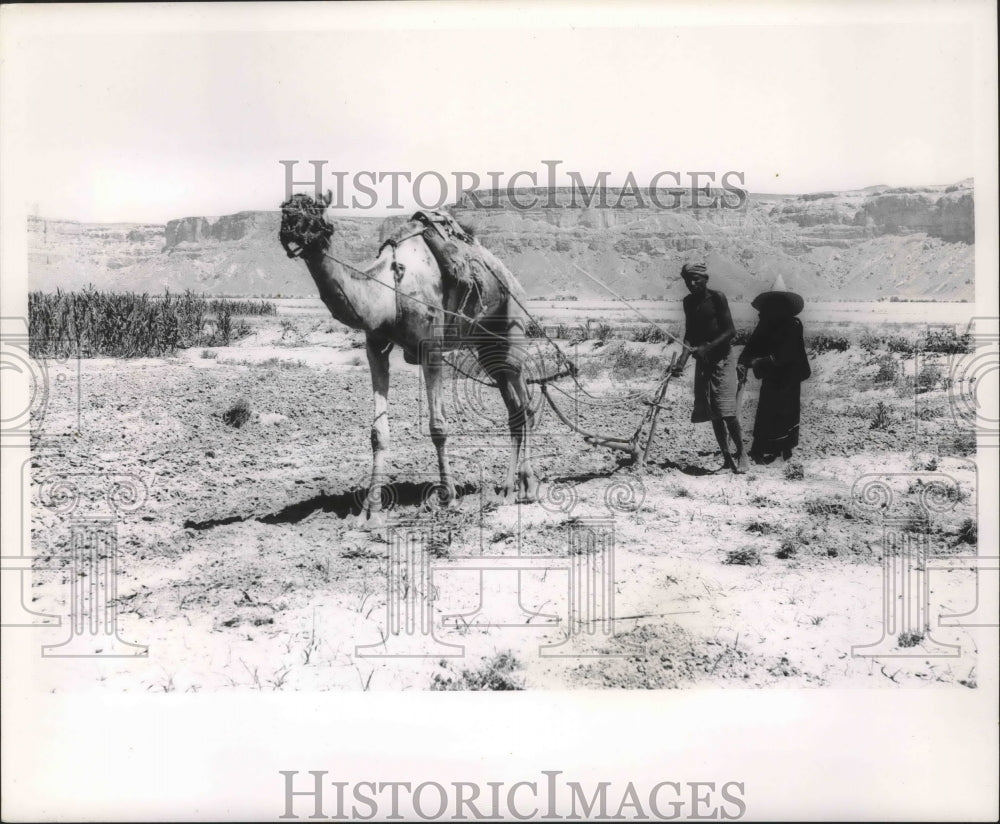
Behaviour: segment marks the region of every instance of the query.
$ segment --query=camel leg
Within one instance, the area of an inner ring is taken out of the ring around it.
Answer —
[[[391,348],[386,342],[366,337],[366,349],[372,380],[374,403],[374,414],[371,432],[371,441],[373,456],[372,476],[364,506],[365,513],[379,512],[382,508],[381,496],[386,474],[385,465],[389,443],[388,397],[389,391],[389,355]]]
[[[516,398],[517,415],[514,424],[518,429],[519,437],[515,436],[519,449],[517,472],[518,489],[518,500],[527,503],[537,501],[538,480],[531,463],[530,454],[530,434],[532,419],[529,394],[522,372],[519,368],[509,379]]]
[[[431,438],[437,453],[441,485],[439,496],[441,503],[446,506],[456,498],[456,492],[446,448],[448,428],[443,406],[443,378],[441,356],[431,352],[423,365],[429,412]]]
[[[497,382],[500,393],[508,411],[508,418],[511,440],[511,456],[505,483],[500,490],[501,497],[508,501],[512,494],[518,502],[530,503],[537,500],[537,478],[530,463],[528,447],[528,416],[527,389],[522,377],[508,369],[495,369],[491,377]]]

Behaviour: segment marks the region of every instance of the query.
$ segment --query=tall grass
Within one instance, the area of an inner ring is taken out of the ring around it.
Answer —
[[[79,292],[29,293],[29,323],[30,349],[33,357],[56,357],[98,355],[124,358],[162,355],[193,346],[225,346],[250,332],[247,322],[233,318],[245,314],[270,315],[276,312],[274,305],[263,301],[232,301],[198,296],[189,290],[182,295],[171,294],[168,289],[162,297],[145,294],[100,292],[90,287]]]

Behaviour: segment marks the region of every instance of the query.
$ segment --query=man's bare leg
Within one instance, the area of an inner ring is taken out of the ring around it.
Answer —
[[[732,440],[736,450],[734,471],[738,474],[743,474],[747,472],[749,468],[749,463],[744,446],[741,429],[737,416],[729,416],[724,419],[729,435]]]
[[[723,466],[717,471],[731,470],[735,470],[737,465],[734,461],[729,449],[726,421],[732,419],[713,419],[711,423],[721,451],[723,459]]]

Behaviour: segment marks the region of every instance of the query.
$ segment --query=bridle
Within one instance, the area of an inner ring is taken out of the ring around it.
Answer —
[[[294,198],[282,205],[282,224],[279,239],[289,258],[297,258],[313,251],[321,243],[327,243],[333,234],[333,228],[325,221],[321,212],[317,214],[303,205],[304,201],[298,201]],[[294,223],[286,229],[286,221],[293,208],[295,213]],[[314,203],[309,198],[307,203]]]

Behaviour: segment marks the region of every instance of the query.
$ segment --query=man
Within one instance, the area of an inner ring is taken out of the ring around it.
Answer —
[[[680,375],[690,355],[695,358],[694,406],[691,419],[692,423],[711,421],[723,458],[723,465],[719,471],[731,470],[739,474],[746,473],[748,466],[736,406],[737,382],[736,361],[731,356],[731,342],[736,333],[726,298],[721,292],[707,288],[708,274],[705,264],[689,264],[683,266],[681,274],[690,293],[683,301],[686,324],[684,342],[689,349],[685,349],[674,370],[675,375]],[[728,438],[732,439],[735,449],[735,455],[730,452]]]

